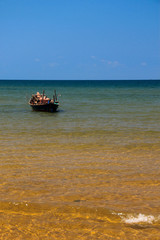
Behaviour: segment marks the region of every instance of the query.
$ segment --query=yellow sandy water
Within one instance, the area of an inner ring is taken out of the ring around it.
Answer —
[[[73,144],[67,143],[59,144],[53,143],[43,144],[43,142],[31,141],[24,145],[22,141],[15,148],[14,144],[9,149],[5,143],[0,148],[1,157],[0,214],[0,219],[1,223],[0,232],[1,239],[160,239],[160,220],[159,222],[160,208],[159,202],[160,196],[160,178],[159,159],[160,153],[158,144],[123,146],[104,145],[101,140],[98,144]],[[147,216],[151,215],[155,218],[152,223],[146,222],[130,223],[126,223],[125,219],[130,216],[137,216],[140,214]]]
[[[160,130],[159,126],[160,106],[159,94],[160,82],[121,82],[117,81],[112,83],[95,81],[89,83],[90,87],[82,82],[68,83],[67,87],[63,86],[63,82],[29,81],[14,81],[5,81],[0,84],[0,211],[0,239],[5,240],[57,240],[95,240],[99,239],[116,240],[132,240],[160,239]],[[55,114],[32,112],[25,100],[26,92],[32,93],[44,90],[51,95],[55,84],[60,87],[62,96],[60,111]]]

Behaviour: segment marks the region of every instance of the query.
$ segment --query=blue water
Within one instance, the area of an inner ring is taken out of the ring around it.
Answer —
[[[104,130],[104,128],[110,129],[121,128],[136,128],[136,126],[142,128],[148,128],[158,130],[159,124],[158,120],[159,116],[160,91],[160,81],[142,81],[0,81],[0,110],[2,118],[1,119],[1,126],[6,123],[5,119],[10,122],[13,117],[16,122],[17,126],[27,118],[25,125],[27,125],[28,119],[32,118],[33,122],[37,115],[45,117],[46,122],[52,115],[49,114],[38,113],[34,114],[29,107],[28,102],[30,96],[38,91],[42,93],[43,89],[49,97],[53,97],[54,89],[57,89],[57,93],[61,95],[59,98],[60,104],[59,113],[52,116],[57,118],[62,125],[61,127],[67,129],[69,126],[64,123],[67,122],[71,122],[77,126],[80,124],[82,128],[81,130],[92,127]],[[69,131],[75,127],[71,125]]]

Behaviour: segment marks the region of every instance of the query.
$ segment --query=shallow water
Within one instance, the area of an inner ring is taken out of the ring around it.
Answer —
[[[0,163],[1,169],[0,198],[0,218],[1,224],[0,233],[1,239],[159,239],[160,233],[160,163],[160,128],[159,124],[160,114],[160,81],[48,81],[0,81]],[[33,112],[27,102],[31,94],[45,89],[48,96],[52,96],[54,88],[62,95],[59,99],[61,104],[58,113],[47,113]]]

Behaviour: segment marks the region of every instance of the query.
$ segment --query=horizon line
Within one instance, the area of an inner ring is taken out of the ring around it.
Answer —
[[[159,81],[160,79],[0,79],[0,81],[153,81],[151,80],[155,81]]]

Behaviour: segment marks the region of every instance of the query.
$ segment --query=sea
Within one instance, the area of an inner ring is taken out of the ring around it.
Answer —
[[[133,240],[160,239],[160,80],[126,80],[104,81],[100,80],[88,81],[78,81],[18,80],[0,80],[0,239],[5,240],[46,240],[104,240]],[[58,111],[54,113],[40,112],[34,112],[28,104],[30,97],[38,91],[42,93],[44,89],[46,94],[51,99],[56,89],[60,104]]]

